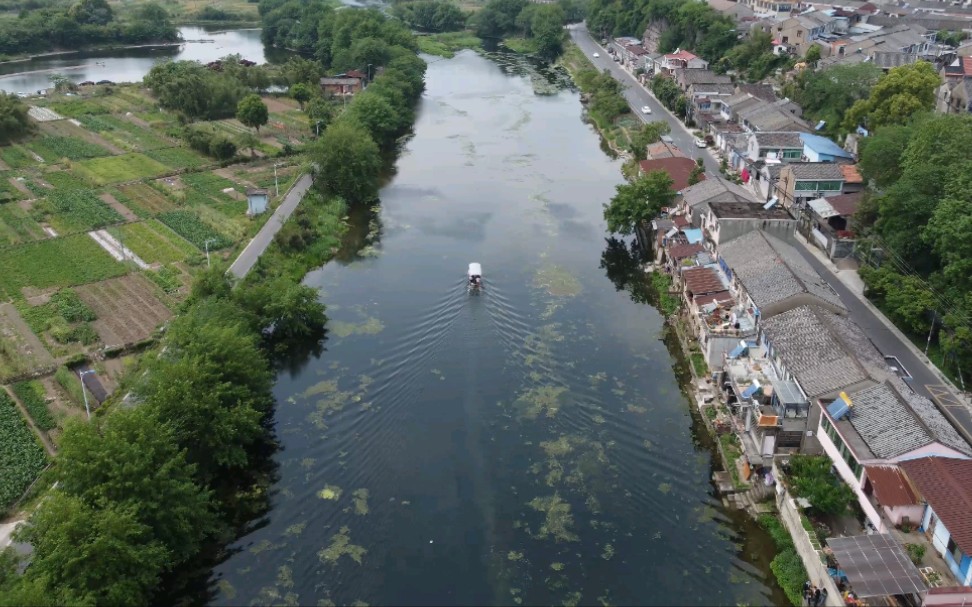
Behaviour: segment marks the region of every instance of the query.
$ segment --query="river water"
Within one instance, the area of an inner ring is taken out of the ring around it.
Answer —
[[[157,62],[165,59],[182,60],[196,60],[206,63],[234,53],[257,63],[273,62],[286,59],[288,52],[265,48],[260,39],[260,29],[220,31],[199,27],[180,27],[180,32],[186,43],[177,46],[148,47],[43,56],[25,61],[0,63],[0,90],[13,93],[22,92],[31,94],[50,87],[50,76],[55,73],[63,74],[74,82],[109,80],[115,82],[139,82]]]
[[[384,189],[363,248],[308,275],[329,307],[330,333],[322,355],[281,373],[276,386],[279,480],[274,487],[269,512],[212,575],[217,604],[491,604],[767,604],[784,600],[766,576],[765,537],[723,510],[710,485],[710,452],[693,437],[693,419],[664,339],[663,320],[654,308],[637,302],[616,284],[639,277],[624,248],[607,247],[600,207],[620,180],[619,164],[602,153],[597,135],[582,122],[579,96],[568,89],[552,96],[536,96],[523,66],[464,52],[451,59],[431,62],[415,132],[397,163],[397,172]],[[486,287],[479,296],[467,294],[464,270],[472,260],[483,264]]]

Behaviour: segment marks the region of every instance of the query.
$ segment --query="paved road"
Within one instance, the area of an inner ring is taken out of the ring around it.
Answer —
[[[670,135],[677,146],[690,158],[703,157],[707,175],[714,176],[719,174],[719,164],[710,153],[694,146],[694,137],[689,130],[642,86],[633,75],[623,68],[609,56],[606,49],[602,47],[590,36],[585,23],[569,26],[570,35],[574,42],[582,50],[598,69],[608,69],[615,78],[625,85],[624,96],[628,101],[635,115],[646,121],[666,121],[672,129]],[[646,115],[641,112],[641,107],[648,105],[652,110],[652,114]],[[600,58],[594,58],[593,53],[600,53]]]
[[[950,417],[953,424],[964,430],[967,439],[972,443],[972,416],[967,405],[957,398],[949,386],[944,385],[939,371],[925,363],[916,355],[912,344],[898,335],[862,300],[863,295],[852,290],[826,265],[810,249],[808,244],[799,237],[796,248],[810,264],[831,286],[837,293],[848,310],[852,319],[863,329],[872,342],[883,355],[896,357],[913,378],[908,382],[917,393],[933,400],[946,416]]]
[[[240,254],[227,271],[238,279],[243,279],[256,263],[260,256],[270,244],[277,233],[296,208],[298,204],[312,183],[312,178],[308,173],[299,178],[271,217]]]

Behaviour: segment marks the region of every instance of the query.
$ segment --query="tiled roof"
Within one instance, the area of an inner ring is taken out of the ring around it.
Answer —
[[[639,45],[630,45],[625,47],[628,52],[633,55],[638,56],[646,55],[647,51],[643,47]]]
[[[857,192],[858,193],[845,194],[827,197],[826,200],[837,213],[842,216],[850,216],[855,213],[863,197],[863,193]]]
[[[690,186],[682,191],[682,198],[687,205],[694,208],[702,204],[719,201],[755,202],[754,197],[750,191],[721,177],[716,177]]]
[[[901,469],[895,466],[865,466],[865,470],[873,488],[875,496],[881,505],[890,507],[914,505],[919,504],[917,496],[908,479]]]
[[[679,260],[693,256],[700,252],[704,251],[704,246],[698,243],[693,244],[685,243],[681,243],[670,246],[667,251],[668,257],[674,260]]]
[[[853,407],[849,420],[854,429],[861,437],[872,453],[878,458],[887,459],[893,458],[930,444],[934,439],[916,418],[899,393],[886,383],[881,383],[849,394]]]
[[[815,296],[824,302],[839,308],[844,307],[837,295],[810,265],[804,260],[793,246],[765,233],[761,230],[755,230],[720,246],[719,254],[743,285],[746,291],[758,307],[762,308],[802,293],[807,293]]]
[[[673,218],[674,227],[683,228],[687,227],[691,225],[690,219],[683,215],[678,215]]]
[[[742,83],[737,86],[737,90],[741,93],[745,93],[768,102],[774,102],[778,99],[771,85]]]
[[[724,291],[726,287],[715,270],[708,267],[697,267],[683,270],[681,274],[683,280],[685,284],[685,289],[693,294],[693,296],[699,296]]]
[[[972,554],[972,475],[972,461],[930,457],[902,462],[901,466],[960,548],[965,554]]]
[[[660,158],[641,161],[639,164],[641,171],[646,174],[651,172],[660,171],[665,172],[672,180],[672,188],[677,192],[681,191],[690,186],[689,179],[693,171],[697,165],[695,160],[685,157],[672,157],[670,158]],[[704,173],[699,176],[700,181],[705,179]]]
[[[760,132],[753,135],[761,148],[765,147],[772,148],[785,148],[802,149],[803,145],[799,132]]]
[[[845,183],[854,183],[859,184],[864,182],[856,164],[845,164],[840,166],[840,169],[843,175]]]
[[[718,74],[706,69],[694,69],[680,68],[675,70],[676,79],[682,81],[685,85],[700,84],[731,84],[732,80],[729,76]]]
[[[804,305],[761,321],[763,330],[788,371],[794,376],[807,396],[812,399],[840,391],[867,382],[870,377],[838,330],[834,321],[838,316],[818,306]]]
[[[683,49],[675,53],[666,54],[665,57],[667,59],[673,59],[687,61],[699,58],[691,52]]]
[[[881,68],[892,68],[915,63],[919,60],[918,54],[895,51],[875,51],[872,56],[872,62],[877,66]]]
[[[754,128],[765,131],[774,130],[780,131],[785,130],[799,131],[800,129],[805,128],[801,120],[792,114],[773,105],[769,105],[763,107],[748,109],[739,112],[739,117],[747,122]]]
[[[817,163],[796,163],[788,165],[792,171],[795,178],[801,180],[843,180],[843,173],[837,164],[826,162],[821,162]]]

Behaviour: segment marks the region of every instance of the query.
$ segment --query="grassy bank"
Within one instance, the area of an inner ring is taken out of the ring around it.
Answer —
[[[771,563],[771,568],[779,584],[793,605],[802,605],[802,590],[803,584],[807,578],[807,573],[797,552],[791,536],[781,521],[774,515],[764,514],[759,517],[758,521],[761,526],[769,532],[773,539],[778,551],[777,555]]]
[[[451,58],[459,51],[466,49],[478,49],[482,47],[482,40],[468,31],[450,32],[418,36],[417,40],[420,52],[446,58]]]
[[[567,43],[565,50],[559,61],[570,73],[578,87],[583,93],[588,116],[611,147],[617,152],[625,150],[630,144],[632,136],[640,126],[640,121],[631,114],[630,108],[622,93],[622,85],[610,75],[598,71],[582,51],[572,43]]]

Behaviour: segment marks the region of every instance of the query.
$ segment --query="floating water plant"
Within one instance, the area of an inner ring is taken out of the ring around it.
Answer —
[[[283,534],[289,537],[296,537],[302,534],[307,524],[306,522],[299,523],[288,526]]]
[[[524,556],[522,552],[513,551],[509,551],[506,558],[510,561],[517,562],[522,560]]]
[[[615,550],[612,544],[608,543],[609,544],[605,544],[601,557],[601,558],[605,560],[609,560],[615,555]]]
[[[385,327],[383,323],[378,318],[372,317],[367,317],[362,323],[352,323],[340,321],[329,321],[327,327],[328,331],[340,338],[347,337],[354,334],[365,335],[374,335],[380,333]]]
[[[547,264],[540,268],[534,276],[533,287],[544,290],[550,295],[557,297],[573,297],[578,295],[582,292],[583,288],[578,279],[561,266],[551,264]]]
[[[540,540],[552,536],[556,542],[569,542],[578,541],[579,537],[570,529],[574,523],[570,505],[562,500],[559,495],[535,498],[527,504],[538,512],[544,513],[545,519],[535,536]]]
[[[342,494],[342,490],[339,486],[326,485],[322,490],[318,492],[318,495],[321,499],[333,501],[339,500]]]
[[[560,562],[555,562],[550,564],[550,568],[554,571],[561,571],[565,568],[565,564]]]
[[[357,563],[361,565],[363,557],[367,552],[365,548],[350,543],[350,529],[346,526],[340,528],[340,532],[332,536],[330,545],[326,548],[321,550],[318,555],[322,562],[332,565],[336,564],[342,556],[347,556]]]
[[[367,515],[369,512],[368,497],[369,499],[369,491],[366,487],[353,490],[352,494],[355,513],[358,515]]]
[[[521,394],[514,403],[520,418],[535,419],[543,412],[549,418],[555,417],[565,400],[566,388],[548,385],[529,389]]]

